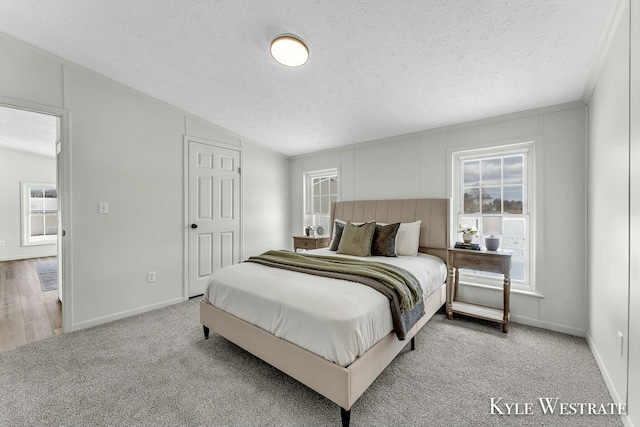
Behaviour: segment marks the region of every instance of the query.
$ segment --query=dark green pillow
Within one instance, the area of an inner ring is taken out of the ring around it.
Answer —
[[[361,225],[357,226],[348,221],[346,224],[339,244],[337,253],[342,254],[366,257],[371,255],[371,248],[373,237],[375,231],[376,223],[374,222],[365,223]]]
[[[329,250],[333,251],[337,251],[339,246],[340,241],[342,236],[345,224],[344,222],[336,220],[334,223],[334,236],[330,246]]]
[[[374,255],[390,257],[397,257],[396,248],[396,237],[401,223],[393,223],[395,224],[382,225],[376,224],[375,231],[371,248],[371,255]]]

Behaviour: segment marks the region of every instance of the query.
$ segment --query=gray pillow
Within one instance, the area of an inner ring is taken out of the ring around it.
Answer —
[[[333,251],[337,251],[339,246],[340,241],[342,236],[345,224],[344,222],[339,221],[335,221],[334,224],[334,236],[330,246],[329,250]]]
[[[397,257],[396,248],[396,237],[401,223],[393,223],[395,224],[382,225],[376,224],[375,231],[371,248],[371,255],[374,255],[390,257]]]
[[[366,257],[371,255],[371,248],[373,237],[375,231],[376,223],[372,222],[367,223],[357,226],[348,221],[344,228],[343,234],[339,244],[337,253],[342,254]]]

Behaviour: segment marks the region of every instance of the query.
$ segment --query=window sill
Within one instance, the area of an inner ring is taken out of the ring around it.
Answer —
[[[21,244],[20,246],[23,247],[39,246],[50,245],[55,245],[57,244],[57,240],[53,240],[51,241],[31,242]]]
[[[495,286],[476,283],[460,280],[459,285],[461,285],[478,288],[496,291],[503,292],[503,288],[501,287]],[[544,294],[537,293],[534,291],[524,289],[520,289],[511,287],[510,293],[539,298],[545,298]]]

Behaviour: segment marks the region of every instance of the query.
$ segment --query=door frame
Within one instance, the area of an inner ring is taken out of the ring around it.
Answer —
[[[194,142],[211,146],[237,151],[239,154],[239,166],[240,170],[239,183],[240,188],[239,209],[239,247],[240,259],[243,259],[243,216],[242,212],[243,200],[243,186],[242,161],[243,157],[242,147],[222,142],[186,135],[183,140],[183,162],[184,166],[183,193],[183,231],[183,298],[185,301],[189,299],[189,239],[190,232],[189,211],[189,178],[190,174],[189,165],[189,143]]]
[[[72,216],[71,212],[72,202],[71,167],[71,143],[70,132],[71,114],[68,109],[56,107],[4,96],[0,96],[0,105],[5,107],[34,112],[58,117],[59,121],[61,166],[62,170],[58,171],[58,164],[56,160],[56,175],[62,178],[55,183],[63,197],[58,201],[61,214],[60,222],[66,236],[58,236],[59,253],[63,253],[62,260],[58,259],[62,280],[60,286],[65,287],[62,296],[62,320],[63,334],[73,331],[73,277],[71,273],[73,266],[73,255],[72,240],[64,237],[72,234]]]

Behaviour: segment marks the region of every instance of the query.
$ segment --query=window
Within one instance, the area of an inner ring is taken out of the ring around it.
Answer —
[[[485,236],[494,235],[500,237],[500,249],[512,251],[511,281],[514,288],[534,291],[531,278],[532,256],[532,247],[531,216],[533,201],[533,178],[534,142],[487,149],[453,152],[454,187],[454,212],[455,218],[454,233],[460,224],[478,228],[477,240],[483,245]],[[491,273],[468,270],[460,271],[466,281],[481,285],[502,286],[502,276]],[[460,235],[456,234],[455,240],[460,240]]]
[[[328,234],[329,228],[331,203],[338,201],[338,173],[337,169],[329,169],[305,173],[305,203],[304,210],[305,214],[303,223],[304,227],[311,226],[315,229],[321,225],[324,230],[324,234]]]
[[[22,246],[53,244],[57,242],[58,215],[58,207],[57,190],[55,184],[49,184],[22,182]]]

